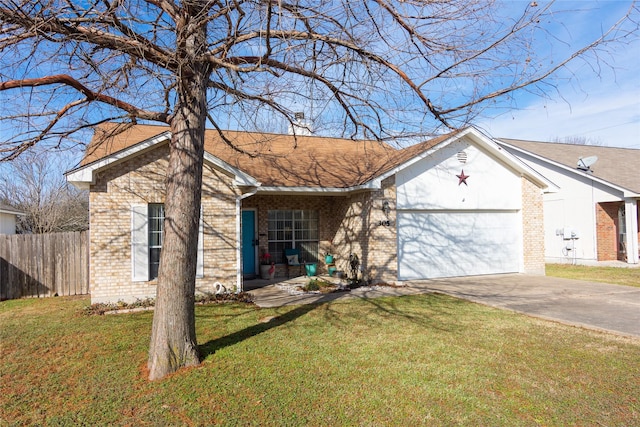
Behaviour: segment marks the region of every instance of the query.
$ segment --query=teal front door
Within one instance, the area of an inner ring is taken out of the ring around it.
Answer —
[[[242,210],[241,222],[242,226],[241,231],[242,270],[243,277],[256,276],[256,244],[255,221],[255,211],[251,210]]]

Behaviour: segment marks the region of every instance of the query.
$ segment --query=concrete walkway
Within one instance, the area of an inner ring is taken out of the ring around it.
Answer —
[[[350,291],[325,294],[316,293],[292,294],[282,288],[294,288],[297,286],[304,286],[310,279],[303,276],[279,281],[269,284],[269,281],[255,280],[245,282],[245,290],[253,296],[254,302],[257,305],[264,308],[315,303],[324,303],[334,301],[339,299],[356,298],[373,298],[387,296],[399,296],[420,294],[429,292],[429,290],[419,286],[414,286],[407,284],[407,286],[392,287],[384,286],[362,287]],[[339,281],[326,276],[323,276],[318,279],[338,283]]]
[[[258,306],[267,307],[325,302],[346,298],[372,298],[384,296],[397,296],[436,292],[499,308],[511,310],[533,316],[587,328],[607,331],[629,336],[640,337],[640,288],[541,276],[532,276],[520,274],[483,276],[406,282],[404,287],[384,287],[362,288],[347,292],[328,294],[314,294],[292,295],[273,284],[249,290]],[[303,284],[309,279],[302,277],[281,282],[281,286],[287,285]],[[265,282],[252,281],[254,286],[259,286]]]

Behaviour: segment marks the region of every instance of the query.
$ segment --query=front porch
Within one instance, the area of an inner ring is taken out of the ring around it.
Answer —
[[[243,286],[260,287],[267,283],[253,277],[261,277],[261,268],[273,265],[275,269],[275,280],[283,281],[289,277],[310,275],[327,276],[329,272],[341,272],[346,276],[350,269],[350,257],[352,253],[359,257],[359,274],[362,278],[379,282],[397,280],[397,249],[395,227],[381,225],[381,219],[390,216],[380,208],[386,200],[395,200],[395,187],[392,179],[384,182],[382,189],[362,191],[355,193],[342,192],[305,194],[298,193],[276,194],[257,194],[241,200],[241,231],[240,239],[241,273]],[[284,252],[293,248],[299,255],[298,262],[303,265],[289,266]],[[334,262],[327,263],[325,257],[328,253],[334,256]],[[312,272],[306,272],[306,267],[311,267]]]
[[[596,208],[597,259],[599,262],[610,261],[617,261],[637,265],[639,254],[638,241],[640,237],[638,222],[640,221],[639,208],[636,201],[621,202],[605,202],[597,203]]]

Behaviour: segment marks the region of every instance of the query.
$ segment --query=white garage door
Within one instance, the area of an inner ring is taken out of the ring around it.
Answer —
[[[520,235],[519,216],[516,212],[420,213],[398,212],[399,280],[406,280],[518,272],[520,268],[521,252],[522,245]]]

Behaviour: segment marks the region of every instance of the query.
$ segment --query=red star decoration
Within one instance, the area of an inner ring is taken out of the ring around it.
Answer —
[[[470,177],[467,175],[465,175],[464,170],[462,170],[460,175],[456,175],[459,179],[459,184],[457,185],[461,185],[463,183],[468,186],[466,179]]]

